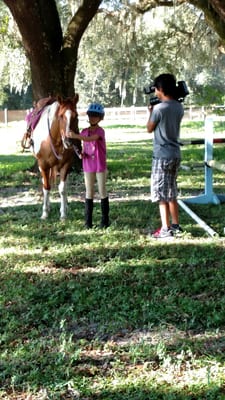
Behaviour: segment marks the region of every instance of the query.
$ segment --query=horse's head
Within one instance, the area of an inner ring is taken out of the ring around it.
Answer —
[[[60,97],[56,98],[59,104],[58,112],[57,112],[59,120],[60,126],[60,130],[63,137],[64,137],[70,132],[68,131],[73,131],[77,133],[79,131],[78,124],[78,117],[77,108],[76,108],[79,98],[78,94],[77,94],[72,98],[68,97],[70,98],[63,99]]]

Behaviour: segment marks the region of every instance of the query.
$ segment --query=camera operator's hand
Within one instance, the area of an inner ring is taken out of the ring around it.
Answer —
[[[153,109],[154,106],[150,104],[148,107],[149,113],[150,113],[149,118],[147,124],[147,132],[152,133],[154,130],[156,125],[155,123],[151,121],[151,116]]]
[[[148,109],[150,113],[151,114],[153,110],[153,108],[154,106],[150,104],[148,107]]]

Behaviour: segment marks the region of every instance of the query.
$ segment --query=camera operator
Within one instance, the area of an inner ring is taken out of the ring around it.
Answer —
[[[160,239],[170,237],[183,231],[179,224],[179,216],[177,198],[177,175],[181,160],[181,154],[179,142],[180,126],[182,118],[184,113],[182,104],[177,99],[177,89],[175,76],[171,74],[165,73],[156,77],[154,81],[155,94],[160,101],[158,104],[149,106],[150,116],[147,125],[147,130],[150,134],[154,131],[152,168],[151,179],[151,198],[152,202],[159,202],[159,209],[161,220],[161,227],[152,233],[152,237]]]

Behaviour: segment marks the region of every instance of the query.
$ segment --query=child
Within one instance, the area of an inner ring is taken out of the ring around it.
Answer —
[[[104,129],[99,126],[99,122],[104,119],[104,109],[102,105],[97,103],[93,103],[89,105],[87,112],[89,119],[90,126],[82,130],[80,134],[73,134],[72,137],[83,141],[82,161],[83,167],[86,193],[85,204],[85,227],[88,229],[92,228],[92,218],[93,208],[94,190],[95,180],[97,179],[98,190],[101,200],[101,207],[102,215],[100,227],[106,229],[109,225],[109,201],[106,188],[107,165],[106,160],[106,148],[105,133]]]
[[[178,206],[177,199],[177,175],[181,160],[181,156],[179,140],[180,126],[184,112],[181,103],[176,100],[176,78],[171,74],[161,74],[154,80],[155,94],[161,102],[153,107],[149,107],[150,115],[147,125],[147,129],[150,133],[154,131],[154,139],[152,168],[151,185],[151,197],[153,202],[158,202],[161,220],[161,227],[152,234],[153,238],[163,238],[172,236],[183,231],[179,224]]]

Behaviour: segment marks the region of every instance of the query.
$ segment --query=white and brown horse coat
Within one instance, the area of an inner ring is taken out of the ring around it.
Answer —
[[[51,186],[51,178],[53,175],[53,171],[58,174],[60,178],[60,182],[58,187],[61,201],[60,212],[61,219],[66,219],[67,204],[66,183],[68,174],[70,171],[74,161],[74,157],[77,157],[77,149],[80,148],[80,141],[73,141],[69,147],[64,145],[66,138],[70,131],[78,132],[78,120],[76,106],[78,100],[78,96],[76,96],[72,99],[63,100],[59,99],[51,104],[46,106],[43,111],[39,121],[32,133],[33,151],[38,163],[42,178],[43,190],[43,207],[41,219],[45,219],[48,217],[50,209],[50,203],[49,198]]]

